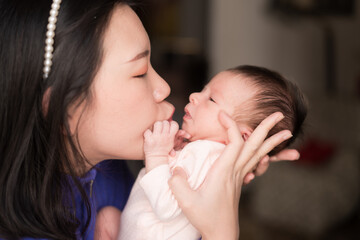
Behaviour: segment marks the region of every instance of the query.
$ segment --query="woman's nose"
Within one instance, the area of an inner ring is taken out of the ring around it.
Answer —
[[[161,102],[169,96],[171,90],[170,87],[164,79],[154,70],[153,85],[153,96],[156,102]]]

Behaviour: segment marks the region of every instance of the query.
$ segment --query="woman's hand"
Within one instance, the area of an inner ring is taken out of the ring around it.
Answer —
[[[255,177],[255,176],[259,176],[265,173],[267,170],[269,166],[270,162],[287,161],[293,161],[298,160],[300,156],[299,152],[295,149],[284,149],[275,155],[270,157],[267,155],[260,160],[260,161],[254,170],[246,175],[244,179],[244,185],[246,185],[250,183]]]
[[[204,240],[215,239],[238,239],[239,235],[238,214],[238,207],[243,180],[246,174],[257,165],[260,160],[276,146],[283,141],[291,137],[290,131],[286,130],[280,132],[272,136],[264,141],[270,129],[284,117],[281,113],[275,113],[265,119],[253,132],[246,142],[243,142],[239,131],[235,122],[226,114],[223,111],[219,116],[221,122],[228,132],[229,143],[222,154],[210,169],[206,178],[202,185],[196,190],[192,190],[189,186],[184,171],[179,168],[175,169],[173,176],[169,181],[169,184],[173,193],[184,213],[192,224],[200,231]]]

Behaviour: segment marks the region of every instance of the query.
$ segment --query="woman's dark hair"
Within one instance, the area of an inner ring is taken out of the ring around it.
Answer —
[[[246,123],[254,130],[266,117],[275,112],[282,112],[285,118],[275,125],[269,132],[267,138],[282,130],[289,129],[292,133],[293,137],[281,143],[270,152],[269,155],[274,155],[291,144],[295,140],[298,135],[302,133],[303,124],[307,114],[307,103],[304,96],[297,85],[286,79],[277,72],[261,67],[246,65],[241,65],[227,70],[243,77],[242,80],[247,81],[250,85],[255,87],[256,92],[246,107],[242,106],[235,112],[235,120],[238,122]]]
[[[103,36],[114,8],[119,3],[132,4],[128,1],[104,0],[62,0],[56,28],[52,69],[47,79],[43,80],[43,67],[46,29],[52,0],[1,0],[0,5],[0,127],[1,131],[0,144],[0,237],[11,239],[26,237],[58,239],[76,239],[76,231],[79,230],[80,222],[75,216],[74,193],[80,192],[87,210],[87,222],[80,231],[84,232],[89,224],[91,216],[89,199],[79,181],[78,177],[84,174],[86,160],[81,152],[76,136],[73,138],[69,128],[67,111],[71,104],[84,102],[88,104],[91,99],[90,86],[101,63]],[[47,89],[51,89],[47,108],[43,109],[43,96]]]

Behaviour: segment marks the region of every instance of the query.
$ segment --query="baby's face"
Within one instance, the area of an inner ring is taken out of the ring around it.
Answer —
[[[220,111],[222,110],[232,116],[236,108],[238,109],[244,101],[250,100],[254,93],[254,88],[240,78],[242,77],[231,72],[225,71],[218,74],[207,84],[201,92],[192,93],[189,98],[190,102],[186,105],[183,120],[182,129],[191,134],[190,140],[193,141],[201,139],[205,139],[225,143],[227,142],[227,133],[225,128],[220,124],[218,116]]]

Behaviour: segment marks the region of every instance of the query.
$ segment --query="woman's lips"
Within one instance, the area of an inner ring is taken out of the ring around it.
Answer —
[[[173,120],[173,116],[175,112],[175,108],[173,108],[173,110],[170,116],[167,120],[170,122]]]

